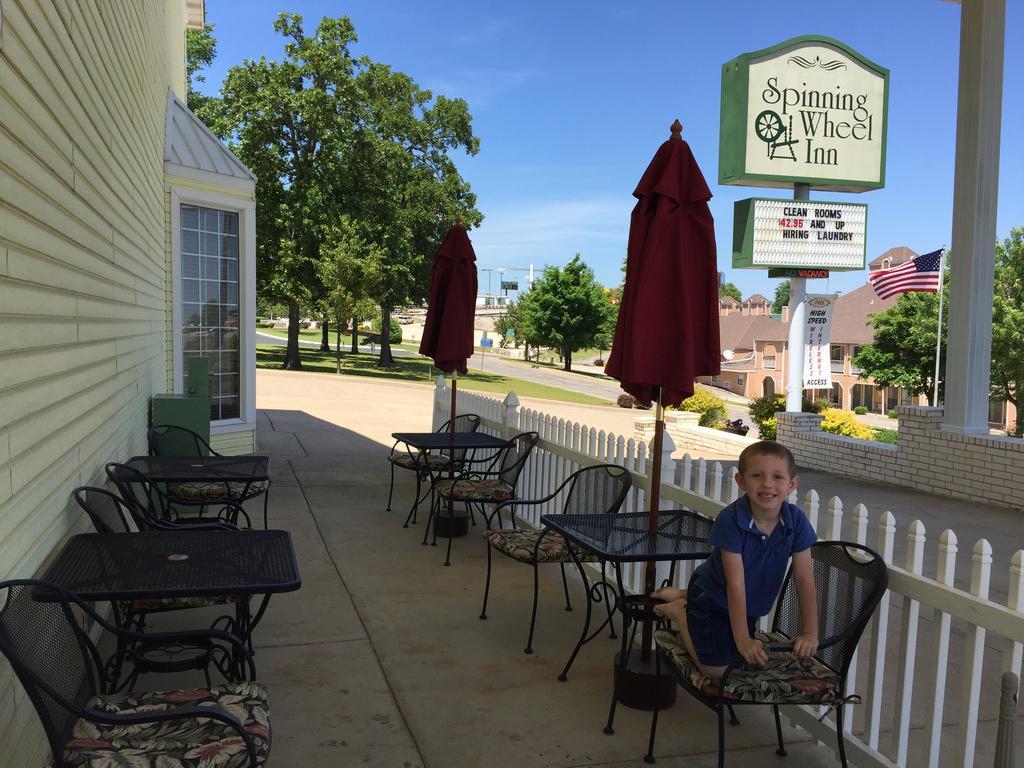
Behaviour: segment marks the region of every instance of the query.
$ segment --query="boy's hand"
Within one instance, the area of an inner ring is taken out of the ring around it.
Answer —
[[[804,659],[809,658],[816,653],[818,646],[818,637],[809,634],[803,633],[794,638],[794,652],[798,658]]]
[[[749,664],[757,666],[762,666],[767,663],[768,657],[761,642],[753,638],[748,638],[740,640],[737,644],[738,651],[745,661]]]

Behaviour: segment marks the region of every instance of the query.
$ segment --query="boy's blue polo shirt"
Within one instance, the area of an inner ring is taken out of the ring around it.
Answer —
[[[805,515],[798,507],[787,502],[782,503],[779,521],[771,535],[762,534],[752,519],[748,497],[745,495],[724,509],[715,520],[709,540],[713,548],[710,558],[696,569],[691,580],[707,597],[723,611],[728,612],[727,588],[721,554],[722,550],[741,554],[744,567],[747,615],[760,617],[769,613],[780,590],[791,554],[808,549],[818,538]]]

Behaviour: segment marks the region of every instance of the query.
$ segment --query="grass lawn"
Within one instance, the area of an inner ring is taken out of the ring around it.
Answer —
[[[472,370],[467,374],[459,376],[459,386],[468,390],[505,394],[512,390],[522,396],[584,404],[609,405],[609,401],[587,395],[514,378],[500,376]],[[342,359],[342,375],[356,375],[432,385],[440,371],[432,365],[428,357],[395,357],[395,368],[383,369],[376,367],[378,356],[362,353],[355,355],[344,353]],[[301,349],[303,370],[334,374],[336,369],[335,354],[309,349]],[[285,349],[283,345],[257,344],[257,368],[279,369],[283,361]]]
[[[300,341],[310,341],[318,343],[322,340],[322,331],[319,329],[300,329],[299,334]],[[287,329],[269,328],[257,328],[258,332],[286,339],[288,334]],[[341,344],[343,350],[347,350],[351,344],[351,334],[341,334]],[[393,344],[392,347],[406,349],[414,351],[418,350],[418,344]],[[332,329],[329,333],[329,343],[333,346],[336,341],[336,334]],[[360,335],[372,333],[360,331]]]

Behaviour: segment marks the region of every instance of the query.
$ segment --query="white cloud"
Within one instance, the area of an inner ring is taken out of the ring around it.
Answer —
[[[424,83],[435,95],[442,94],[450,98],[461,98],[466,100],[473,109],[486,104],[500,93],[518,88],[537,76],[539,72],[532,70],[475,69],[457,72],[446,78],[428,78]]]
[[[492,42],[497,40],[502,37],[504,32],[511,26],[511,22],[506,19],[492,19],[487,21],[484,25],[475,29],[469,29],[460,35],[456,35],[453,39],[456,44],[465,45],[474,45]]]

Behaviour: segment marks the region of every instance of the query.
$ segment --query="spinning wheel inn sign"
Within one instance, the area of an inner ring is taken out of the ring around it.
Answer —
[[[859,192],[884,187],[889,72],[836,40],[820,37],[798,37],[760,51],[743,54],[723,65],[719,173],[719,184],[790,188],[795,182],[810,184],[815,189],[845,192]]]

